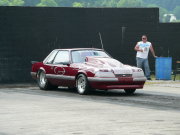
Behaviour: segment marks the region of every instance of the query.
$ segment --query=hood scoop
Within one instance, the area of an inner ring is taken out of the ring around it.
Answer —
[[[97,65],[103,65],[104,68],[108,68],[117,67],[122,68],[124,64],[123,64],[120,62],[114,59],[106,57],[86,57],[86,62],[89,63]]]
[[[123,64],[117,60],[112,58],[104,57],[92,57],[88,56],[87,58],[86,56],[86,64],[87,64],[98,67],[106,69],[106,68],[111,70],[115,73],[114,74],[122,75],[120,74],[132,74],[132,69],[130,67]]]

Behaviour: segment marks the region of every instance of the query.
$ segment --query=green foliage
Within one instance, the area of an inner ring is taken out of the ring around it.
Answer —
[[[180,19],[180,6],[176,6],[176,7],[173,11],[173,12],[177,18],[178,19]]]
[[[117,5],[119,7],[142,7],[143,5],[143,1],[141,0],[120,0]]]
[[[1,0],[0,2],[0,6],[9,6],[9,1],[7,0]]]
[[[154,4],[150,4],[146,7],[158,7],[159,9],[159,16],[160,22],[170,22],[166,20],[169,20],[169,18],[164,16],[164,14],[168,14],[170,12],[164,8],[157,6],[159,5]]]
[[[96,5],[103,7],[117,7],[117,3],[121,0],[105,0],[101,1],[95,2],[95,6]]]
[[[24,6],[34,6],[38,4],[38,2],[39,4],[41,0],[24,0],[25,3]]]
[[[41,0],[41,2],[35,6],[46,7],[57,7],[59,5],[53,0]]]
[[[180,20],[175,20],[177,21],[173,21],[173,22],[180,23]]]
[[[162,7],[168,10],[168,11],[172,11],[177,5],[180,5],[180,0],[142,0],[146,3],[149,4],[155,4],[159,6],[157,7]]]
[[[74,7],[83,7],[83,3],[77,2],[75,2],[71,5]]]
[[[24,5],[24,1],[22,0],[0,0],[0,6],[20,6]]]
[[[24,5],[24,1],[22,0],[8,0],[10,1],[9,5],[10,3],[10,6],[20,6]]]
[[[147,7],[158,7],[158,5],[154,4],[148,4]]]
[[[24,6],[22,5],[29,6],[42,6],[55,7],[59,6],[64,7],[157,7],[161,10],[159,10],[160,20],[161,22],[165,22],[168,20],[168,16],[164,17],[164,14],[170,14],[174,13],[178,20],[179,18],[180,20],[180,0],[0,0],[0,6]]]
[[[165,8],[159,7],[159,14],[160,22],[169,22],[170,18],[164,16],[164,14],[167,14],[168,12]]]

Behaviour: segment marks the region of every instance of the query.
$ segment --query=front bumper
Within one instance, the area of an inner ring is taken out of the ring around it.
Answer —
[[[143,88],[144,84],[146,80],[146,77],[135,77],[137,78],[130,77],[126,77],[112,78],[108,78],[92,77],[88,77],[89,82],[92,88],[99,89],[138,89]]]

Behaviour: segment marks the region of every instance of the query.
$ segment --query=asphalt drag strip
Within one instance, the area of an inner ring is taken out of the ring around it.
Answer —
[[[107,102],[113,104],[127,105],[131,106],[142,107],[160,110],[169,110],[180,111],[180,95],[178,94],[169,94],[161,92],[158,92],[158,90],[149,91],[141,90],[137,90],[134,95],[129,95],[125,94],[123,90],[110,90],[106,91],[100,90],[95,90],[91,91],[88,95],[80,95],[74,90],[70,90],[66,88],[59,88],[55,90],[44,91],[39,89],[38,87],[28,87],[24,88],[23,87],[19,88],[1,88],[0,90],[6,92],[13,92],[29,94],[36,95],[49,96],[58,98],[59,97],[73,98],[77,98],[83,101],[84,100],[90,100],[100,102]],[[152,89],[157,89],[153,87]]]
[[[160,87],[151,87],[139,90],[133,95],[127,95],[121,90],[101,91],[99,90],[93,91],[88,95],[78,95],[76,91],[65,88],[60,88],[56,90],[48,91],[39,90],[39,88],[35,86],[20,86],[16,87],[0,87],[0,135],[127,135],[131,134],[136,135],[180,135],[180,110],[179,105],[180,101],[180,97],[177,89],[166,88],[170,91],[174,91],[174,93],[163,92]]]

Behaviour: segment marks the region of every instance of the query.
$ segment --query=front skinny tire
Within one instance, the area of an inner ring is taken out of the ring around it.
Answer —
[[[79,74],[76,80],[76,84],[77,92],[81,95],[83,95],[88,94],[90,89],[89,84],[87,78],[84,74],[80,74],[80,76]]]

